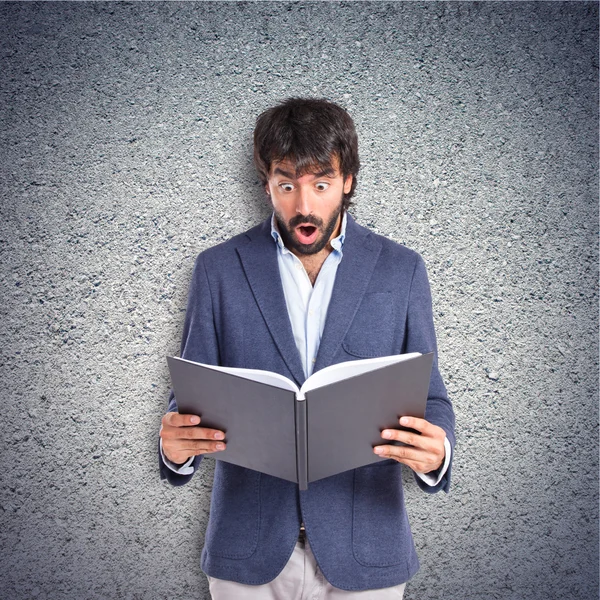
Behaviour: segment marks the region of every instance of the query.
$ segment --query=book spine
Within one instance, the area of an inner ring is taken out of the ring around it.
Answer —
[[[307,452],[308,448],[307,439],[307,409],[305,397],[297,397],[295,403],[296,444],[297,470],[297,477],[300,490],[307,490],[308,484],[308,456]]]

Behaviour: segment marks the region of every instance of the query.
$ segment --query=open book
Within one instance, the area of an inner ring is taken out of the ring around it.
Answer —
[[[351,469],[384,460],[372,452],[374,446],[387,443],[380,435],[384,428],[399,428],[399,416],[424,417],[434,353],[425,354],[413,353],[344,362],[320,370],[307,379],[301,388],[288,378],[273,372],[207,365],[175,357],[167,357],[179,413],[201,415],[201,426],[223,430],[226,434],[226,449],[208,456],[298,483],[303,491],[309,483]]]

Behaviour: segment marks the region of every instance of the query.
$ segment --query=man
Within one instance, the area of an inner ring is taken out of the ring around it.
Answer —
[[[300,384],[314,371],[342,361],[410,352],[436,352],[430,293],[424,263],[418,254],[358,225],[347,211],[357,180],[359,165],[357,137],[352,119],[341,107],[324,100],[291,98],[259,115],[254,134],[254,162],[274,210],[271,219],[199,255],[193,272],[180,356],[199,362],[276,371]],[[401,463],[413,469],[418,485],[427,492],[448,491],[454,434],[454,414],[434,358],[425,419],[401,417],[398,429],[383,430],[382,443],[373,450],[386,460],[311,483],[308,490],[301,492],[296,484],[217,460],[202,564],[214,600],[265,599],[382,599],[402,597],[405,582],[419,569],[403,500]],[[161,476],[177,486],[187,483],[199,466],[202,454],[225,449],[224,433],[202,427],[200,416],[179,414],[173,393],[162,421],[160,447]],[[405,442],[405,446],[389,444],[385,440]]]

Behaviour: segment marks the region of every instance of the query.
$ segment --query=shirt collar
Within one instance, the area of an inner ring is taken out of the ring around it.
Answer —
[[[335,251],[342,252],[344,242],[346,233],[347,217],[346,211],[344,209],[341,223],[340,234],[335,238],[331,240],[331,245]],[[284,246],[283,241],[279,232],[275,218],[275,213],[273,213],[271,219],[271,234],[273,238],[280,250],[289,252],[289,250]]]

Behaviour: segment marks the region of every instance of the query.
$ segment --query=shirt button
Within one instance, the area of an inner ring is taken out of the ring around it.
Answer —
[[[296,263],[296,265],[295,266],[297,270],[301,270],[303,269],[303,265],[300,263]]]
[[[313,309],[309,310],[309,315],[312,316],[314,315],[314,311],[312,310]]]
[[[316,363],[316,358],[313,358],[312,361],[312,363]]]

